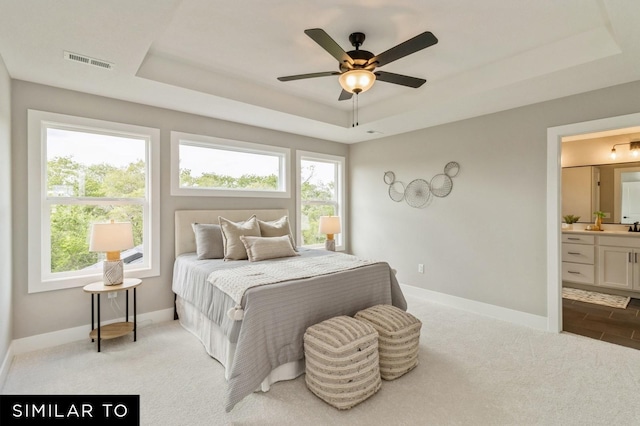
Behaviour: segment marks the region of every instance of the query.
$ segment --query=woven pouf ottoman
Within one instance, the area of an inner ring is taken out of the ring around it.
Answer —
[[[355,316],[356,319],[372,325],[377,331],[379,336],[378,340],[381,378],[387,380],[393,380],[405,374],[418,365],[418,351],[420,331],[422,324],[416,317],[400,309],[390,305],[377,305],[358,312]]]
[[[380,389],[381,383],[379,368],[378,341],[378,333],[371,325],[347,316],[338,316],[309,327],[303,336],[306,367],[306,385],[318,397],[338,409],[349,409],[368,398]]]

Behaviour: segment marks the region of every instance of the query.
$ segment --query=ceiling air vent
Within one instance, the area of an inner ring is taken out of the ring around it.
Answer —
[[[87,56],[66,51],[64,51],[64,57],[68,60],[85,64],[109,70],[111,70],[114,68],[114,64],[106,61],[93,58]]]

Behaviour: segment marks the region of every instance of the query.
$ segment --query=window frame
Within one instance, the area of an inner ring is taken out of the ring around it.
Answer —
[[[346,158],[342,156],[326,154],[308,151],[296,151],[296,214],[298,226],[297,225],[296,236],[297,245],[309,248],[324,248],[324,244],[303,245],[302,236],[302,206],[303,204],[301,191],[302,187],[301,173],[303,160],[332,163],[336,164],[336,215],[340,217],[341,227],[341,233],[336,235],[336,251],[346,251],[347,227],[346,223],[347,207],[345,202],[346,188],[345,177],[346,171],[345,166],[346,162]]]
[[[286,148],[240,141],[210,136],[171,131],[171,196],[203,196],[226,197],[291,198],[289,177],[290,149]],[[183,143],[187,145],[218,149],[234,152],[276,156],[279,160],[279,174],[278,179],[280,187],[278,190],[251,190],[216,188],[192,188],[180,186],[180,147]]]
[[[51,249],[50,206],[55,205],[82,205],[87,204],[118,205],[129,204],[142,205],[143,215],[143,241],[145,260],[144,264],[125,265],[126,277],[141,278],[160,276],[160,130],[146,127],[28,109],[28,230],[28,252],[30,260],[28,270],[28,293],[34,293],[79,287],[102,279],[102,269],[98,268],[94,271],[85,270],[54,273],[50,272],[51,262]],[[141,139],[145,140],[146,193],[144,198],[121,198],[65,197],[56,202],[48,199],[46,182],[47,154],[47,128],[59,129]]]

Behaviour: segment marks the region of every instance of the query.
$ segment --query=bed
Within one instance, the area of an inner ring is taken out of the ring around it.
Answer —
[[[215,276],[234,276],[241,281],[247,268],[262,268],[266,270],[288,271],[301,262],[320,265],[334,256],[339,260],[351,256],[318,250],[299,248],[295,256],[252,262],[247,260],[199,259],[196,253],[196,238],[191,224],[217,224],[219,216],[235,222],[245,221],[254,214],[262,221],[276,221],[288,215],[288,210],[271,209],[267,210],[183,210],[175,212],[175,259],[172,288],[176,298],[176,312],[181,325],[200,340],[208,354],[225,366],[225,376],[228,384],[225,408],[228,412],[246,396],[255,391],[268,391],[271,385],[277,381],[293,379],[304,372],[303,335],[307,327],[337,315],[354,315],[357,311],[381,303],[392,304],[406,311],[406,302],[391,268],[385,262],[368,262],[354,268],[316,276],[294,275],[289,279],[245,289],[241,297],[222,290],[208,280]]]

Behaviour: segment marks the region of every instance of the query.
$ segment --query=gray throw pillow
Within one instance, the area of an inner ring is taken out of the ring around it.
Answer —
[[[195,235],[197,260],[210,259],[219,259],[224,257],[224,250],[223,239],[220,225],[216,224],[207,224],[193,223],[192,227]]]

